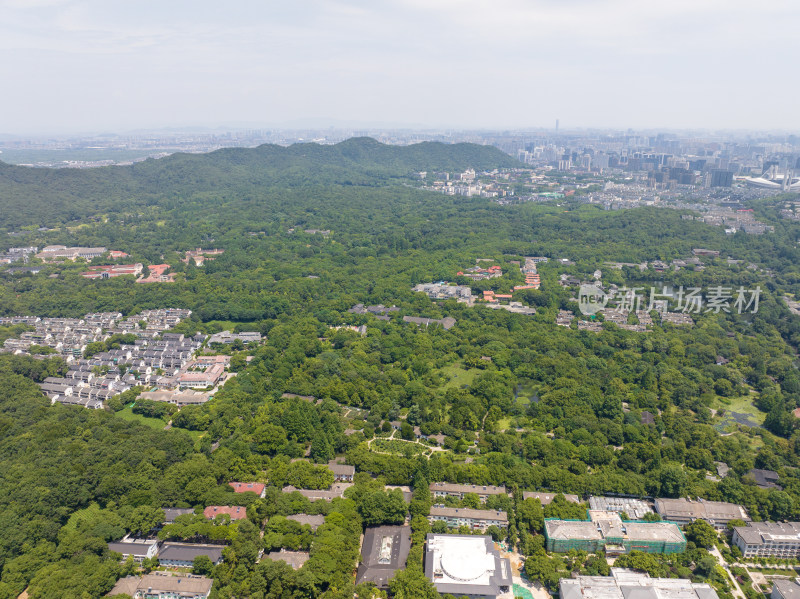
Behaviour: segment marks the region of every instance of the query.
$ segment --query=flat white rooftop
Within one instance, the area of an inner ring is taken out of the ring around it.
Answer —
[[[455,535],[441,535],[429,534],[427,538],[427,548],[425,564],[426,574],[440,593],[449,593],[457,596],[464,595],[480,595],[490,597],[496,597],[503,593],[503,587],[510,587],[512,574],[509,561],[500,557],[491,538],[487,536]]]
[[[703,583],[694,583],[687,579],[651,578],[647,574],[620,568],[611,568],[612,576],[581,576],[571,579],[561,579],[560,584],[560,599],[718,599],[716,592],[710,585]]]

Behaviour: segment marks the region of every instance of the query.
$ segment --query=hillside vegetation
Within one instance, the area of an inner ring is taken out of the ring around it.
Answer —
[[[519,165],[515,160],[493,147],[462,143],[450,145],[434,142],[426,142],[405,147],[384,145],[370,138],[353,138],[335,145],[297,144],[287,147],[266,144],[256,148],[226,148],[207,154],[176,154],[157,160],[151,159],[128,166],[114,166],[91,169],[40,169],[0,163],[0,228],[12,228],[32,224],[49,225],[72,221],[109,210],[134,209],[156,204],[162,205],[205,194],[259,193],[264,188],[287,188],[320,185],[384,185],[388,180],[408,178],[414,172],[426,170],[460,171],[468,168],[489,169]]]

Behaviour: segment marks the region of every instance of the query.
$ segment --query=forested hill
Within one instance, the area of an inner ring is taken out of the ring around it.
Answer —
[[[0,227],[12,228],[38,222],[43,225],[74,220],[120,207],[132,208],[197,193],[250,193],[256,187],[292,187],[316,185],[385,185],[388,180],[403,178],[417,171],[457,171],[472,167],[480,170],[518,166],[518,162],[496,148],[471,144],[449,144],[426,142],[409,146],[389,146],[370,138],[354,138],[335,145],[297,144],[287,147],[266,144],[256,148],[228,148],[205,154],[175,154],[159,160],[152,159],[132,165],[84,169],[43,169],[10,165],[0,162]]]

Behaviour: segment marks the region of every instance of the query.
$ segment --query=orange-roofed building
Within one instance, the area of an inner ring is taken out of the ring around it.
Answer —
[[[213,519],[220,515],[226,514],[234,521],[246,518],[246,508],[241,506],[207,506],[204,511],[204,516],[208,519]]]
[[[264,483],[252,482],[244,483],[246,482],[229,482],[229,484],[234,490],[237,493],[253,492],[263,498],[265,495],[265,490],[266,486]]]
[[[171,268],[169,264],[159,264],[157,265],[152,265],[148,266],[150,273],[147,278],[142,277],[136,280],[141,283],[174,282],[174,274],[165,274]]]

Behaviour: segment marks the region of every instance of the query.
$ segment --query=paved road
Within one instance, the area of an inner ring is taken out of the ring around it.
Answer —
[[[727,564],[716,546],[710,550],[711,555],[713,555],[719,564],[725,571],[733,588],[733,592],[732,594],[740,599],[747,599],[738,582],[732,574]]]

